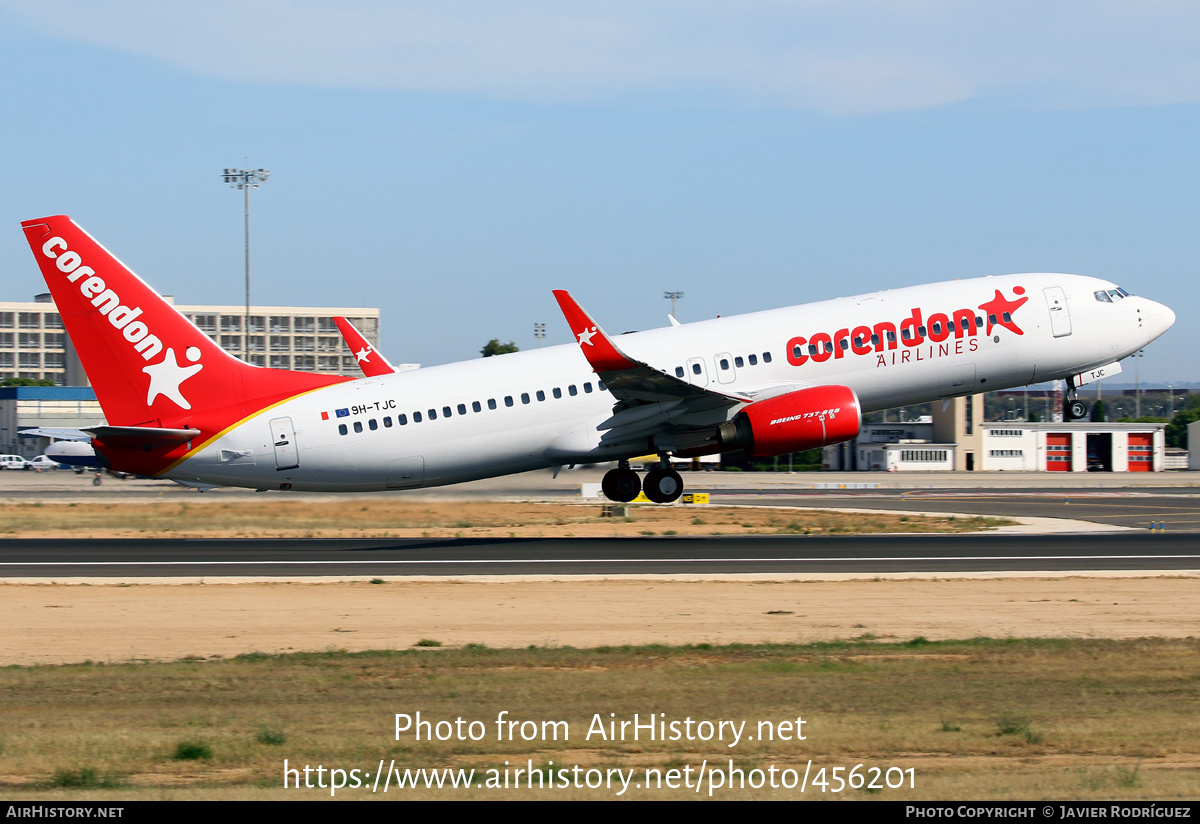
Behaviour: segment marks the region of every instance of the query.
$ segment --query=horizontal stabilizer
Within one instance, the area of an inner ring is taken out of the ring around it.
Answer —
[[[100,426],[86,430],[95,439],[107,446],[130,448],[169,448],[189,441],[201,434],[200,430],[191,428],[175,429],[152,427],[122,426]]]
[[[19,430],[20,436],[35,437],[45,437],[57,440],[74,441],[90,441],[92,437],[89,433],[83,430],[70,428],[33,428]]]
[[[101,425],[84,429],[56,428],[40,428],[21,430],[20,434],[26,436],[45,437],[70,441],[90,441],[94,439],[100,441],[105,445],[126,448],[145,449],[168,448],[185,443],[200,435],[200,430],[191,428],[175,429],[156,427],[118,426]]]

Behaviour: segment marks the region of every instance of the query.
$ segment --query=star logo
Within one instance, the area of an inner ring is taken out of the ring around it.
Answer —
[[[1018,300],[1008,300],[1004,298],[1000,290],[996,290],[993,300],[979,305],[979,309],[985,312],[987,316],[987,323],[986,334],[991,336],[994,325],[1003,326],[1018,335],[1023,335],[1023,331],[1012,319],[1012,314],[1028,301],[1028,297],[1022,297]],[[1015,295],[1024,295],[1025,291],[1023,287],[1018,286],[1013,289]]]
[[[368,361],[370,356],[373,352],[373,349],[368,345],[355,354],[358,362]]]
[[[578,340],[581,345],[585,344],[593,347],[592,339],[597,333],[597,327],[592,326],[590,330],[586,329],[578,334]]]
[[[173,348],[168,348],[161,362],[146,367],[141,370],[150,376],[146,405],[151,407],[159,396],[163,395],[185,410],[190,409],[192,404],[181,394],[180,384],[203,369],[203,365],[198,363],[192,366],[180,366],[176,358]],[[194,346],[187,349],[185,355],[188,360],[194,362],[200,359],[201,353],[200,349]]]

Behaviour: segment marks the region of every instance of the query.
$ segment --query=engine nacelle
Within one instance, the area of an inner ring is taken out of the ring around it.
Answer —
[[[722,427],[722,450],[741,449],[755,457],[765,457],[801,451],[844,441],[858,436],[861,425],[861,411],[857,396],[848,386],[828,385],[799,390],[753,403],[744,408],[728,423]],[[731,425],[736,428],[736,434],[728,432]]]

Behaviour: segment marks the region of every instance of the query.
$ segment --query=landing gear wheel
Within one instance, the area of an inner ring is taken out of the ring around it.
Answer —
[[[627,468],[619,468],[608,471],[602,479],[602,491],[607,498],[615,502],[627,503],[635,499],[641,491],[642,487],[641,482],[636,472]]]
[[[1068,408],[1069,418],[1073,420],[1079,420],[1085,418],[1089,411],[1088,406],[1085,402],[1078,400],[1074,400],[1069,403]]]
[[[656,469],[648,472],[642,485],[647,498],[656,503],[670,503],[675,501],[681,496],[684,486],[680,475],[672,469]]]

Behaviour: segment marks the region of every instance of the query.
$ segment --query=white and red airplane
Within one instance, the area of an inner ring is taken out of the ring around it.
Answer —
[[[1087,413],[1074,391],[1090,374],[1119,372],[1119,361],[1164,333],[1176,320],[1171,309],[1096,278],[1062,274],[1007,275],[905,288],[609,337],[565,290],[554,294],[578,343],[398,373],[383,361],[360,379],[256,367],[227,354],[66,215],[25,221],[23,228],[108,422],[85,431],[101,461],[113,469],[191,483],[288,490],[359,491],[426,487],[576,463],[621,462],[604,477],[603,490],[613,500],[630,501],[642,490],[654,502],[673,502],[684,486],[667,459],[736,450],[760,457],[793,452],[854,438],[865,412],[1057,379],[1068,379],[1068,418]],[[663,463],[641,479],[628,465],[629,457],[657,452]]]

